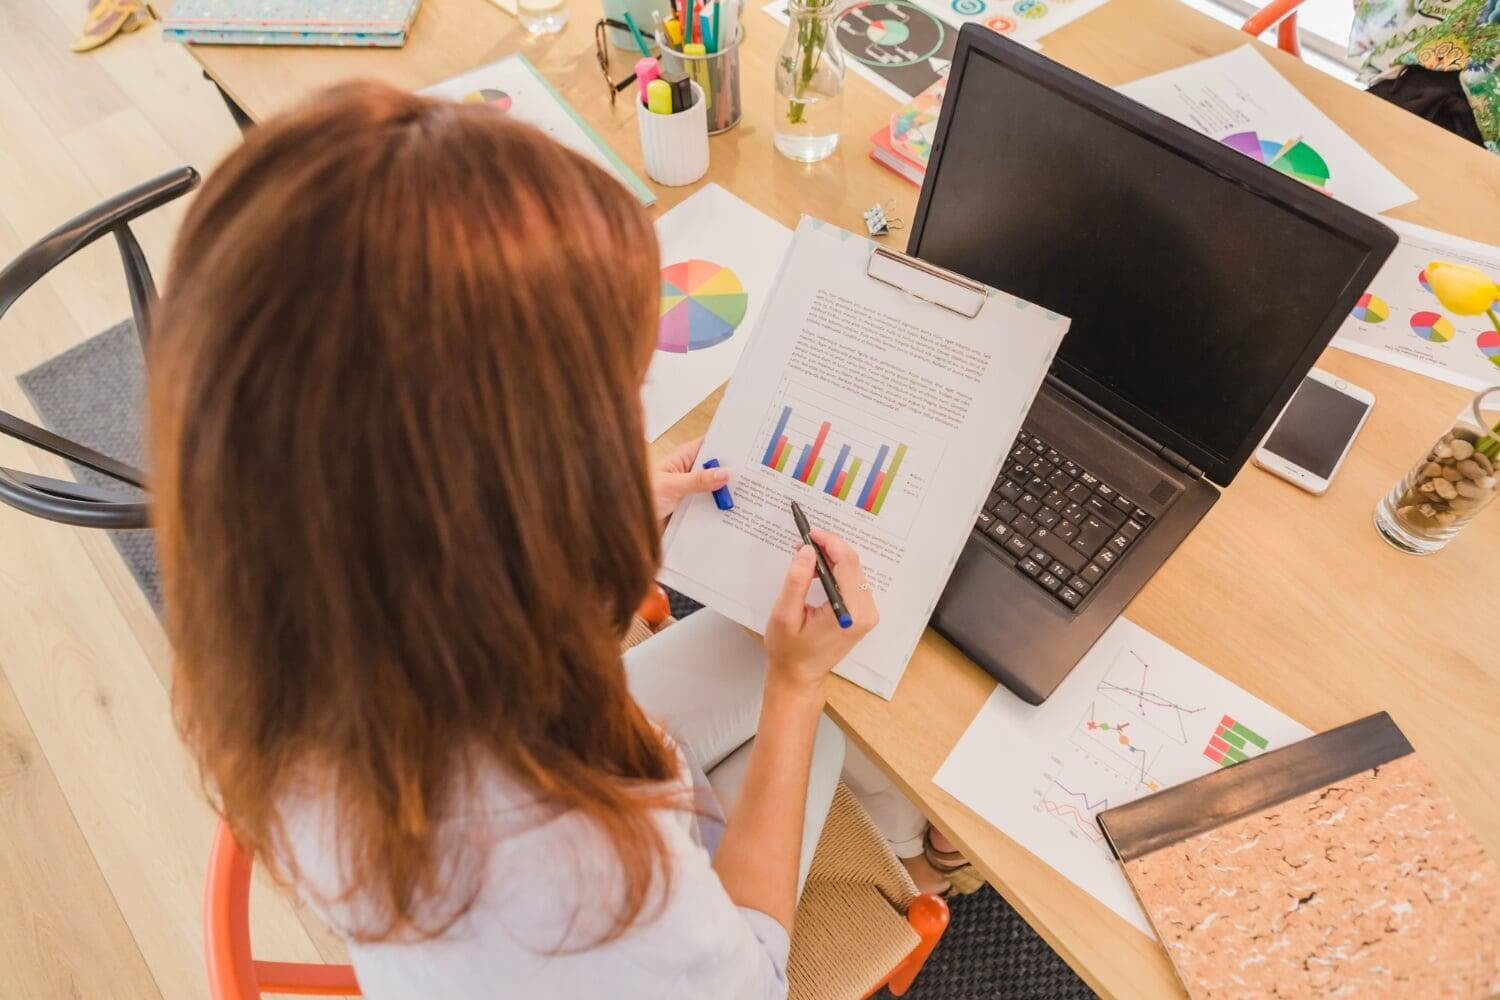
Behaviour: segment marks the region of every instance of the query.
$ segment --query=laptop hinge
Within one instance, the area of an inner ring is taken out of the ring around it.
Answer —
[[[1178,469],[1195,478],[1202,478],[1204,473],[1185,458],[1125,421],[1082,393],[1065,383],[1050,372],[1046,377],[1047,384],[1094,415]]]

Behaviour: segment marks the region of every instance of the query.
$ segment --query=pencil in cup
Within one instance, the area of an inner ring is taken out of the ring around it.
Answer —
[[[661,30],[656,33],[656,42],[661,51],[660,60],[663,73],[683,73],[702,88],[707,100],[708,134],[722,133],[738,124],[742,114],[739,74],[740,63],[739,52],[743,36],[743,25],[734,24],[734,41],[719,47],[717,51],[703,54],[686,54],[671,47]],[[726,33],[731,27],[726,24],[721,26]]]
[[[629,12],[640,30],[644,33],[652,31],[653,13],[659,13],[663,18],[672,16],[669,0],[604,0],[602,5],[605,18],[623,23],[625,13]],[[630,31],[612,27],[607,28],[606,35],[611,45],[625,51],[639,53],[633,37]]]

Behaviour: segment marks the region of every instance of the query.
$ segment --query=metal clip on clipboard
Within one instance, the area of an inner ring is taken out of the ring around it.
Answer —
[[[948,310],[969,319],[977,318],[990,294],[985,285],[887,248],[878,246],[872,249],[867,265],[867,276],[902,291],[913,297]]]

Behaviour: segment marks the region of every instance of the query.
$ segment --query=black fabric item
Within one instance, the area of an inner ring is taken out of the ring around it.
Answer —
[[[690,598],[668,587],[662,586],[667,596],[673,618],[681,619],[702,608],[702,605]]]
[[[1090,1000],[1096,995],[989,885],[972,894],[949,899],[951,924],[903,1000]],[[887,989],[875,994],[876,1000],[895,1000]]]
[[[1484,145],[1472,108],[1462,87],[1457,73],[1436,71],[1420,67],[1407,67],[1401,74],[1393,78],[1379,81],[1369,86],[1369,92],[1477,145]]]

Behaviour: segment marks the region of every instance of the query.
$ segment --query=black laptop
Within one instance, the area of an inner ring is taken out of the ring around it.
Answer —
[[[1073,322],[933,616],[932,625],[1015,693],[1033,704],[1043,701],[1207,512],[1234,477],[1396,244],[1392,231],[1359,211],[975,24],[961,32],[907,252],[1071,317]],[[1224,614],[1204,596],[1203,615]]]

